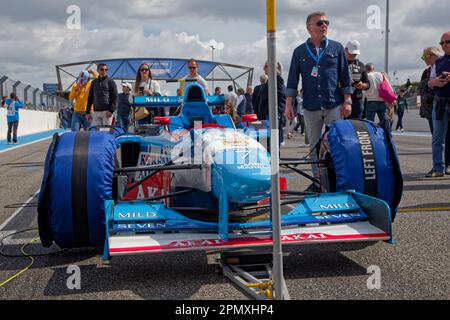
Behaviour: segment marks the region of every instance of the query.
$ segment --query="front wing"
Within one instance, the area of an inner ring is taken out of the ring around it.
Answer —
[[[186,221],[179,220],[179,215],[167,208],[162,204],[151,204],[137,203],[132,207],[128,204],[122,207],[118,204],[115,209],[113,202],[107,202],[107,218],[106,229],[107,235],[104,254],[105,258],[116,255],[143,253],[170,252],[193,250],[203,251],[272,246],[272,236],[270,220],[254,223],[230,224],[226,221],[215,223],[205,223],[185,218]],[[390,209],[384,201],[365,195],[353,192],[344,193],[309,196],[287,215],[281,217],[282,231],[281,242],[286,245],[294,245],[316,243],[356,242],[372,241],[371,242],[392,240],[392,231]],[[227,237],[223,237],[217,231],[222,223],[227,223],[229,227]],[[120,228],[125,223],[130,223],[133,228]],[[126,214],[120,214],[125,208],[129,208]],[[135,227],[140,224],[144,224],[143,229]],[[179,228],[169,225],[171,221]],[[361,211],[355,214],[355,210]],[[327,212],[323,212],[325,207]]]
[[[272,246],[271,232],[258,232],[236,233],[230,234],[228,242],[218,238],[216,234],[200,233],[186,232],[188,233],[157,234],[137,235],[116,235],[109,238],[109,251],[111,256],[118,255],[145,253],[190,251],[203,251]],[[311,227],[306,227],[290,228],[282,230],[281,240],[283,245],[293,245],[319,243],[377,241],[388,240],[391,238],[389,234],[379,229],[367,222],[358,222],[356,223]]]

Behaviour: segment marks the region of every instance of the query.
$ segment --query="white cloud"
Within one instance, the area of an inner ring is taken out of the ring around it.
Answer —
[[[0,73],[39,87],[42,82],[56,82],[55,65],[85,60],[130,57],[161,57],[211,59],[211,43],[215,46],[215,61],[251,66],[255,68],[254,82],[262,71],[261,67],[266,59],[265,16],[265,2],[261,0],[236,1],[182,0],[131,0],[125,3],[81,0],[77,2],[82,11],[82,30],[68,30],[65,26],[66,8],[73,1],[63,0],[56,2],[48,0],[35,1],[27,0],[18,0],[5,6],[0,14],[2,25],[0,33]],[[293,49],[306,40],[305,20],[309,11],[324,10],[331,21],[330,37],[343,43],[350,39],[357,39],[362,43],[362,62],[374,62],[380,70],[384,64],[384,37],[380,30],[368,30],[366,25],[368,5],[376,4],[384,11],[384,0],[365,0],[358,2],[350,0],[335,1],[327,0],[308,1],[304,0],[285,0],[277,2],[278,9],[277,57],[283,64],[287,73]],[[422,48],[437,44],[441,33],[448,27],[449,2],[436,0],[391,1],[390,71],[398,70],[399,82],[407,78],[418,79],[424,66],[420,59]]]

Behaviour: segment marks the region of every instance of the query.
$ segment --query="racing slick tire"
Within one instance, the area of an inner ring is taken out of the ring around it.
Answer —
[[[390,206],[391,220],[394,220],[403,192],[403,179],[395,146],[392,140],[389,122],[385,121],[378,125],[370,121],[352,119],[354,120],[340,120],[333,123],[327,132],[323,135],[318,153],[319,159],[328,164],[319,167],[322,192],[344,192],[350,190],[369,195],[383,200]]]
[[[60,136],[55,135],[48,151],[45,163],[44,175],[39,196],[38,207],[38,219],[39,233],[43,246],[48,247],[54,242],[61,248],[88,247],[98,247],[104,244],[105,236],[105,200],[112,200],[113,178],[117,145],[114,136],[108,132],[94,131],[85,131],[83,132],[71,132],[65,133]]]

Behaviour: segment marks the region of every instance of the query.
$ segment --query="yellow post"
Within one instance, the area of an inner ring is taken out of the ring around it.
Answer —
[[[276,31],[276,1],[274,0],[267,0],[267,33],[275,33]]]
[[[179,82],[179,90],[180,88],[179,92],[180,90],[179,94],[180,96],[184,96],[184,95],[185,80],[184,79],[180,79]]]
[[[273,261],[272,278],[274,283],[275,299],[280,300],[289,299],[289,294],[284,280],[283,271],[283,261],[281,239],[281,215],[279,177],[279,165],[280,161],[279,156],[279,130],[277,100],[277,79],[276,56],[276,0],[267,0],[267,34],[268,72],[269,109],[270,131],[271,163],[271,208],[272,228],[273,250]]]

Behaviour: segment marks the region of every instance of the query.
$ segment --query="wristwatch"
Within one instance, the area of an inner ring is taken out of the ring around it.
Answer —
[[[343,102],[349,104],[351,105],[352,103],[352,99],[347,99]]]

